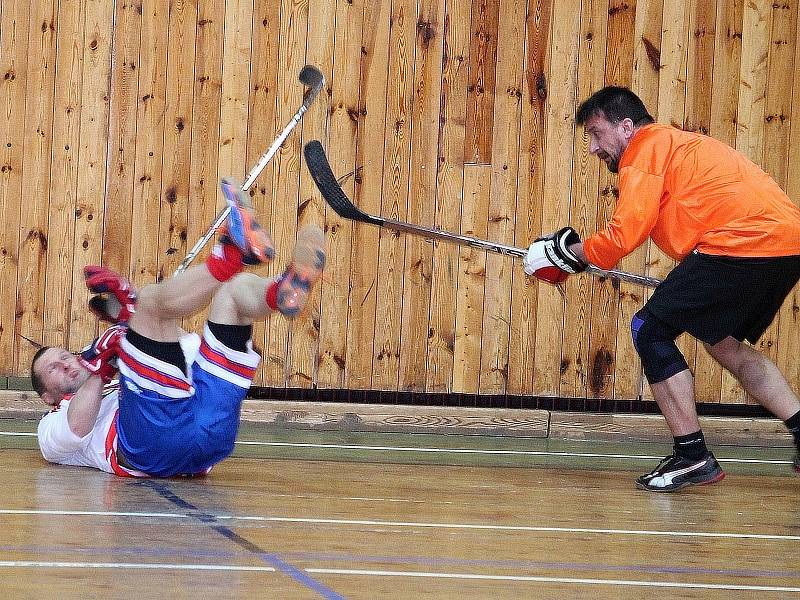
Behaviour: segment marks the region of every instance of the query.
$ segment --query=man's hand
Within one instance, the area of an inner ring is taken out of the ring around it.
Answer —
[[[88,306],[93,313],[100,319],[114,323],[127,322],[136,309],[137,291],[127,279],[109,269],[99,266],[87,265],[84,269],[84,275],[87,288],[96,295],[90,298]]]
[[[118,355],[119,344],[127,330],[127,325],[118,324],[109,328],[81,352],[79,359],[82,365],[93,374],[99,376],[104,383],[108,383],[113,379],[117,372],[116,360]]]
[[[539,279],[552,284],[562,283],[569,275],[583,271],[585,266],[575,253],[569,250],[569,246],[580,242],[580,237],[572,227],[565,227],[554,233],[537,239],[529,248],[523,262],[523,267],[526,274],[535,276]]]

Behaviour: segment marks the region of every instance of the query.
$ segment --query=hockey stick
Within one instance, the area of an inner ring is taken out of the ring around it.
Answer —
[[[521,258],[527,254],[527,250],[489,241],[376,216],[368,214],[358,209],[345,194],[333,174],[321,143],[315,139],[304,146],[304,154],[307,166],[322,195],[335,212],[345,219],[367,223],[385,228],[431,239],[435,239],[476,248],[485,251]],[[617,270],[604,270],[589,264],[585,271],[600,277],[607,277],[652,288],[656,287],[661,281],[655,278]]]
[[[322,90],[325,81],[322,73],[315,66],[305,65],[301,70],[298,77],[300,82],[305,86],[310,88],[306,94],[302,104],[290,121],[267,150],[262,155],[256,165],[250,170],[241,186],[241,192],[247,192],[255,180],[275,154],[298,123]],[[177,268],[175,274],[183,272],[189,265],[223,223],[230,212],[230,208],[226,206],[209,228],[205,234],[192,248]]]

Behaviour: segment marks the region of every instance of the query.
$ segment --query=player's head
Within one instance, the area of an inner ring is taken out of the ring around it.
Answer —
[[[31,379],[33,387],[47,405],[56,406],[65,395],[76,392],[91,374],[80,363],[77,356],[62,348],[45,346],[39,349],[34,356],[31,363]]]
[[[584,126],[590,137],[590,153],[595,154],[604,161],[611,172],[616,173],[619,167],[619,161],[633,134],[638,128],[654,122],[640,98],[628,88],[613,86],[608,86],[596,92],[579,106],[576,116],[576,123]]]

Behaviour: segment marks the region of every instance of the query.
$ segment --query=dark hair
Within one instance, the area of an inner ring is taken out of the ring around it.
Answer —
[[[640,98],[628,88],[616,86],[607,86],[593,94],[579,106],[576,115],[576,121],[578,125],[583,125],[591,117],[601,114],[611,123],[617,123],[626,118],[630,118],[636,127],[652,123],[654,119],[649,113]]]
[[[47,346],[41,346],[34,355],[31,361],[30,372],[32,387],[40,397],[47,391],[41,378],[35,371],[34,369],[36,362],[44,352],[52,347]]]

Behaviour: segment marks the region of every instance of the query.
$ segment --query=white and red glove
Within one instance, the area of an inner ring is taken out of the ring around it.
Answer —
[[[127,331],[127,326],[123,324],[116,324],[106,330],[80,353],[79,358],[80,363],[90,372],[101,377],[103,383],[109,383],[117,373],[117,359],[120,341]]]
[[[111,270],[101,266],[87,265],[84,269],[84,275],[87,288],[96,295],[90,298],[88,305],[90,310],[100,319],[114,323],[127,322],[135,310],[137,298],[137,291],[127,279]]]
[[[586,265],[568,248],[571,244],[580,243],[580,236],[572,227],[565,227],[552,234],[538,238],[529,248],[527,253],[523,260],[523,268],[526,274],[534,276],[538,279],[554,285],[563,282],[569,275],[583,271]]]

